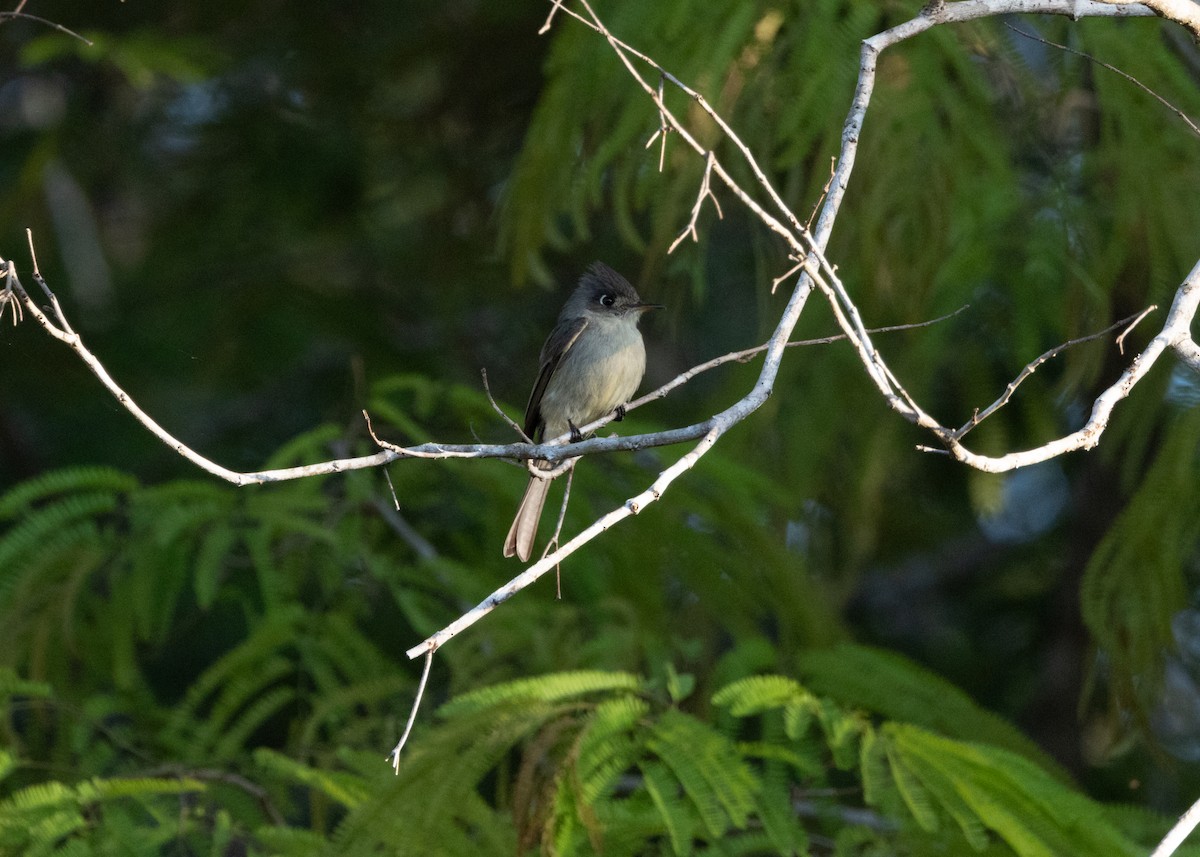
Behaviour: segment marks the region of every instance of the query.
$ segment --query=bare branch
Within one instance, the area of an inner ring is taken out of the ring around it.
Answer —
[[[779,285],[793,276],[797,274],[800,270],[804,268],[805,261],[802,257],[800,260],[783,274],[776,278],[772,281],[771,294],[775,294]]]
[[[94,45],[92,41],[69,29],[62,25],[42,17],[22,12],[25,2],[22,0],[15,11],[0,12],[0,23],[10,20],[19,19],[29,20],[51,28],[75,39],[90,47]]]
[[[707,452],[726,429],[736,421],[731,419],[727,413],[713,419],[717,422],[696,447],[660,474],[650,487],[621,506],[602,516],[561,547],[542,558],[525,571],[494,592],[478,605],[421,643],[405,652],[409,658],[432,653],[458,634],[475,623],[517,593],[533,583],[548,571],[598,535],[621,521],[638,513],[648,505],[661,497],[669,485]]]
[[[10,263],[6,268],[4,274],[5,285],[3,291],[0,291],[0,322],[2,322],[6,307],[12,305],[12,321],[14,327],[24,319],[24,314],[19,296],[14,289],[14,281],[16,277],[15,269]]]
[[[427,650],[425,663],[407,723],[402,735],[397,744],[387,756],[391,760],[395,773],[399,775],[400,754],[408,739],[414,724],[426,687],[432,664],[434,649]]]
[[[1189,353],[1183,335],[1195,312],[1195,301],[1190,297],[1192,276],[1177,292],[1172,314],[1163,330],[1114,385],[1096,399],[1089,422],[1080,430],[1036,449],[995,457],[976,455],[953,438],[953,433],[920,408],[883,362],[862,326],[856,308],[835,275],[830,274],[826,283],[816,283],[829,300],[839,324],[850,335],[866,371],[891,408],[910,421],[934,434],[957,460],[982,470],[997,472],[1042,461],[1072,450],[1092,448],[1105,428],[1113,406],[1130,391],[1168,343],[1178,352]],[[1162,11],[1162,4],[1117,4],[1087,0],[965,0],[950,4],[930,4],[915,18],[865,40],[861,51],[858,83],[843,130],[842,145],[833,182],[813,233],[813,241],[824,248],[849,182],[867,110],[873,92],[879,53],[888,48],[943,23],[966,21],[999,14],[1024,13],[1059,14],[1075,18],[1087,16],[1148,16]],[[811,265],[800,274],[802,280],[812,276]]]
[[[1151,854],[1150,857],[1171,857],[1200,823],[1200,800],[1198,800],[1178,819],[1176,823]]]
[[[730,139],[746,159],[757,181],[774,201],[782,216],[793,224],[792,230],[769,213],[742,189],[718,160],[714,159],[713,170],[731,192],[770,228],[791,244],[796,244],[796,237],[807,233],[778,195],[748,148],[735,135],[724,120],[707,102],[702,95],[685,84],[661,66],[656,61],[613,36],[594,12],[587,0],[579,0],[587,13],[586,17],[560,4],[562,11],[604,36],[630,74],[654,102],[660,113],[685,143],[700,155],[705,155],[708,150],[697,141],[682,122],[667,108],[656,87],[652,87],[641,75],[629,58],[633,57],[651,67],[663,79],[680,89],[699,106]]]
[[[1026,365],[1014,380],[1009,383],[1000,397],[994,402],[981,411],[977,410],[968,422],[952,434],[956,442],[1002,407],[1009,401],[1019,385],[1037,370],[1040,366],[1070,347],[1100,338],[1122,327],[1127,328],[1115,339],[1119,346],[1126,334],[1132,330],[1133,326],[1156,308],[1153,304],[1141,312],[1120,320],[1101,331],[1065,342],[1045,352]]]
[[[690,235],[694,241],[698,241],[697,223],[705,197],[711,197],[719,218],[724,218],[718,199],[711,191],[710,183],[713,166],[715,161],[713,152],[709,151],[706,157],[706,164],[696,201],[693,207],[689,224],[668,248],[668,254],[672,253],[685,237]]]
[[[667,137],[671,129],[667,122],[665,114],[660,109],[660,127],[648,140],[646,144],[647,149],[657,139],[661,139],[659,162],[659,172],[662,173],[664,169]],[[658,87],[658,96],[660,103],[663,99],[664,95],[664,90],[665,78],[660,75]]]
[[[678,375],[658,388],[634,400],[627,405],[627,410],[631,410],[667,395],[673,390],[700,374],[731,362],[745,363],[754,357],[765,352],[770,346],[769,342],[755,347],[725,354],[695,366]],[[954,317],[967,310],[969,306],[965,305],[953,312],[937,318],[921,322],[873,328],[869,332],[875,334],[911,330],[931,326]],[[792,340],[784,343],[784,348],[805,347],[829,344],[850,339],[849,334],[841,333],[819,338],[800,340]]]
[[[552,0],[552,6],[545,21],[542,26],[538,31],[538,35],[542,35],[550,30],[556,12],[562,8],[563,0]]]
[[[1189,336],[1174,343],[1173,347],[1178,358],[1187,365],[1195,372],[1200,373],[1200,346]]]
[[[1147,316],[1158,309],[1157,304],[1152,304],[1145,309],[1130,321],[1127,327],[1114,340],[1120,353],[1124,355],[1124,340],[1140,323]]]
[[[51,336],[69,345],[117,399],[159,439],[205,471],[239,485],[283,480],[376,466],[403,459],[494,458],[525,460],[534,475],[547,476],[571,468],[580,455],[690,442],[695,445],[640,492],[559,547],[562,513],[549,552],[474,608],[407,652],[410,658],[427,655],[414,706],[401,739],[390,755],[394,766],[411,731],[437,649],[600,534],[661,498],[666,489],[706,454],[729,428],[753,414],[772,392],[785,349],[800,344],[788,341],[811,294],[818,290],[827,301],[842,334],[819,341],[850,340],[867,374],[890,408],[933,434],[956,460],[985,471],[1000,472],[1096,445],[1117,402],[1124,398],[1167,348],[1200,371],[1200,350],[1189,334],[1200,300],[1200,262],[1177,291],[1165,325],[1115,382],[1095,400],[1089,420],[1080,430],[1034,449],[991,458],[973,453],[960,443],[963,434],[1005,402],[1022,379],[1072,342],[1063,344],[1028,366],[1002,397],[956,433],[925,412],[898,380],[873,343],[861,313],[823,252],[848,185],[874,87],[878,55],[885,49],[939,25],[1002,14],[1029,13],[1108,17],[1161,14],[1192,27],[1187,0],[1150,0],[1144,5],[1107,0],[976,0],[931,4],[917,17],[863,41],[858,81],[843,131],[842,146],[812,231],[789,209],[746,144],[703,97],[648,57],[612,35],[587,0],[577,0],[585,14],[571,10],[562,0],[553,0],[541,32],[548,30],[558,10],[598,32],[659,112],[659,127],[649,142],[661,138],[660,170],[664,167],[666,135],[673,132],[706,163],[690,222],[671,246],[673,251],[686,235],[698,238],[698,217],[706,197],[711,197],[723,217],[710,183],[714,175],[749,211],[782,240],[796,265],[775,283],[798,277],[769,341],[757,348],[722,356],[694,368],[628,406],[632,408],[661,397],[706,369],[763,354],[763,363],[753,387],[742,398],[706,421],[666,431],[615,438],[592,438],[571,445],[567,436],[540,443],[395,445],[377,438],[368,418],[368,429],[382,450],[373,455],[277,470],[238,474],[212,462],[185,446],[145,414],[108,374],[70,326],[58,302],[34,266],[34,277],[50,301],[53,319],[28,297],[11,262],[3,262],[7,282],[0,307],[14,301],[14,315],[25,308]],[[667,81],[684,93],[714,122],[754,177],[753,194],[734,179],[713,148],[702,146],[684,122],[666,106],[664,92]],[[612,419],[607,416],[579,429],[588,435]],[[643,76],[640,63],[657,74],[656,86]],[[552,470],[531,466],[535,460],[558,465]],[[492,400],[493,405],[510,425],[515,425]]]
[[[574,472],[574,464],[579,459],[574,459],[567,463],[570,465],[564,487],[564,492],[555,529],[542,554],[543,558],[558,547],[561,534],[569,502]],[[556,592],[556,600],[562,600],[561,581],[561,565],[556,563],[555,570]]]
[[[523,427],[510,418],[497,403],[493,397],[489,386],[487,372],[486,368],[481,368],[481,373],[482,381],[486,395],[494,410],[508,425],[514,429],[518,436],[531,443],[534,442],[524,432]]]
[[[1054,458],[1069,451],[1094,448],[1106,427],[1116,404],[1129,395],[1133,388],[1149,371],[1163,351],[1169,348],[1177,349],[1177,344],[1190,339],[1190,325],[1200,303],[1200,262],[1198,262],[1177,292],[1163,329],[1148,344],[1116,381],[1096,398],[1087,422],[1077,431],[1033,449],[995,457],[977,455],[955,443],[949,444],[949,452],[959,461],[986,472],[1003,472]]]
[[[885,49],[926,31],[939,24],[961,22],[1003,14],[1053,14],[1077,19],[1081,17],[1146,17],[1154,14],[1148,5],[1137,3],[1117,5],[1099,0],[963,0],[930,8],[915,18],[865,40],[861,49],[859,78],[842,134],[843,142],[830,192],[812,233],[818,246],[825,247],[849,183],[868,106],[873,93],[878,55]]]

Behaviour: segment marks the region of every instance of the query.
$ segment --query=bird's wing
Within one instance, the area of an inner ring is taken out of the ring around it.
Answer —
[[[525,414],[524,433],[532,440],[537,441],[536,433],[545,427],[540,412],[540,405],[547,386],[556,369],[588,324],[585,318],[579,317],[556,325],[543,347],[541,354],[541,363],[538,376],[530,395]]]

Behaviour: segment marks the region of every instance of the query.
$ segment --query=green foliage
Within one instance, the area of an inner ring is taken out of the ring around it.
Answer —
[[[530,274],[546,282],[550,277],[542,257],[545,246],[562,246],[586,239],[591,234],[590,217],[595,208],[609,207],[625,238],[643,250],[649,240],[636,216],[651,198],[656,198],[654,238],[660,245],[677,227],[676,217],[687,210],[700,167],[672,149],[671,170],[663,176],[645,169],[658,150],[646,155],[644,144],[657,124],[652,103],[645,98],[628,98],[626,89],[611,84],[624,70],[607,44],[581,25],[559,19],[547,67],[549,82],[540,98],[509,190],[502,236],[515,279]],[[763,14],[756,3],[687,1],[667,7],[655,4],[628,4],[605,11],[607,23],[616,33],[635,34],[664,47],[656,58],[683,80],[707,79],[699,87],[720,109],[726,100],[715,95],[723,81],[710,76],[730,66],[729,76],[739,75],[748,41],[761,52],[767,48],[754,36],[755,21]],[[671,102],[682,105],[684,96],[671,92]],[[706,127],[704,137],[713,137],[712,129]]]
[[[495,706],[506,701],[536,699],[546,702],[554,702],[591,692],[621,690],[633,691],[639,688],[640,682],[637,676],[596,672],[558,674],[552,677],[540,677],[477,690],[461,695],[443,707],[443,713],[450,715],[471,713]]]
[[[1200,416],[1194,412],[1179,416],[1169,427],[1138,489],[1091,556],[1081,587],[1082,611],[1086,624],[1109,661],[1107,676],[1118,700],[1145,714],[1160,697],[1162,652],[1175,648],[1171,620],[1188,602],[1187,571],[1200,535],[1200,518],[1190,512],[1200,506]]]
[[[491,688],[468,705],[443,706],[440,726],[426,732],[402,761],[399,778],[378,780],[385,792],[355,802],[334,838],[340,853],[358,854],[383,846],[405,853],[456,854],[484,851],[481,839],[470,839],[470,820],[483,793],[494,813],[473,836],[504,830],[517,838],[522,853],[538,844],[559,854],[703,853],[712,846],[722,853],[806,853],[810,835],[842,838],[853,828],[860,842],[899,853],[983,851],[1029,855],[1088,853],[1132,854],[1136,846],[1111,821],[1104,808],[1086,799],[1026,758],[992,745],[949,738],[899,721],[874,725],[782,676],[752,676],[720,689],[712,702],[735,715],[726,728],[716,728],[668,704],[640,699],[620,675],[597,698],[598,674],[588,687],[569,677],[550,675]],[[858,804],[857,789],[833,788],[833,758],[845,727],[860,750],[845,768],[872,810],[848,812]],[[807,726],[782,730],[780,713],[801,707],[814,715]],[[490,766],[514,769],[515,791],[508,793],[488,776]],[[318,785],[323,776],[298,767],[292,781]],[[455,762],[440,777],[430,770],[430,755]],[[794,762],[815,753],[826,759],[825,767]],[[564,695],[564,682],[577,684],[577,693]],[[816,812],[796,813],[796,800]],[[295,765],[271,763],[283,772]]]
[[[2,622],[8,644],[0,684],[4,727],[12,749],[0,756],[0,853],[101,853],[112,842],[128,843],[127,854],[155,853],[167,843],[236,843],[253,855],[369,854],[381,849],[435,855],[552,851],[560,855],[806,853],[817,838],[840,842],[855,852],[925,853],[966,848],[1016,854],[1133,853],[1132,841],[1102,807],[1075,791],[1019,733],[941,679],[894,655],[849,645],[800,659],[813,688],[783,674],[758,674],[778,653],[748,640],[717,666],[724,680],[707,702],[691,690],[712,678],[668,663],[658,678],[592,667],[468,689],[423,718],[394,776],[382,755],[395,736],[412,684],[398,663],[395,633],[372,640],[364,598],[396,593],[392,616],[410,616],[401,593],[432,569],[358,511],[376,487],[362,473],[241,492],[204,483],[180,482],[147,488],[113,473],[81,470],[51,475],[0,497],[11,523],[0,539],[13,598]],[[377,411],[400,423],[411,409],[444,407],[443,393],[410,381],[384,386]],[[323,429],[281,451],[276,464],[312,457],[332,435]],[[194,664],[185,688],[173,682],[162,660]],[[31,763],[52,758],[81,776],[63,778]],[[30,595],[45,588],[72,595],[37,601]],[[397,493],[408,497],[407,472],[397,475]],[[224,630],[215,638],[205,624],[219,619]],[[73,533],[62,547],[47,535]],[[42,611],[22,618],[16,605]]]
[[[882,730],[896,786],[920,826],[930,833],[939,829],[939,811],[956,821],[965,839],[978,851],[986,845],[984,830],[991,830],[1020,855],[1094,854],[1140,854],[1143,850],[1114,826],[1100,807],[1068,788],[1026,758],[999,748],[948,739],[909,725],[890,725]]]
[[[1172,191],[1173,177],[1189,170],[1192,157],[1186,129],[1150,97],[1113,74],[1096,73],[1093,92],[1088,64],[1068,54],[1028,52],[1025,40],[991,21],[954,28],[940,27],[884,55],[833,257],[855,260],[842,274],[864,285],[863,306],[900,310],[900,317],[961,305],[1001,276],[1008,295],[990,295],[1016,314],[1005,327],[1017,354],[1037,354],[1045,333],[1074,329],[1063,302],[1104,319],[1114,276],[1145,253],[1156,282],[1174,283],[1190,265],[1186,238],[1197,225],[1196,210]],[[853,90],[859,40],[908,18],[914,10],[861,0],[822,0],[784,9],[776,3],[725,1],[617,5],[601,12],[609,28],[695,88],[730,122],[801,217],[819,198]],[[658,126],[653,109],[603,40],[562,15],[546,67],[548,83],[532,119],[505,208],[504,235],[514,274],[548,278],[543,253],[590,240],[598,211],[615,220],[620,234],[656,267],[687,217],[703,159],[672,139],[664,172],[657,171],[659,143],[643,145]],[[1089,21],[1074,29],[1076,46],[1120,67],[1148,72],[1151,86],[1175,99],[1195,99],[1184,59],[1163,56],[1154,26],[1114,27],[1111,22]],[[699,111],[686,111],[685,96],[667,85],[666,100],[743,180],[749,175],[733,147]],[[1118,234],[1155,236],[1150,244],[1118,240],[1087,210],[1099,188],[1112,186],[1121,198],[1111,206],[1131,219]],[[713,274],[702,264],[716,231],[701,229],[701,248],[673,261],[700,278]],[[1105,123],[1091,139],[1079,101],[1094,98]],[[1028,21],[1021,26],[1054,38],[1068,31],[1064,23]],[[759,281],[778,274],[778,254],[759,254]],[[1096,190],[1080,189],[1080,167],[1067,159],[1078,151]],[[1133,165],[1122,155],[1132,149],[1150,155]],[[1034,127],[1039,107],[1055,121]],[[634,62],[652,86],[658,83],[651,70]],[[1002,223],[1015,227],[1008,235],[994,232]],[[1168,216],[1163,198],[1177,205]]]
[[[802,653],[798,667],[810,686],[842,703],[863,708],[883,717],[923,725],[945,735],[965,740],[982,741],[1026,757],[1065,782],[1070,778],[1039,748],[1009,722],[980,706],[960,689],[929,671],[894,653],[857,645],[843,644],[831,649],[817,649]]]
[[[567,851],[606,838],[641,843],[671,804],[683,802],[699,836],[717,839],[742,826],[759,804],[746,766],[733,744],[682,712],[654,714],[642,695],[662,690],[679,703],[692,697],[696,675],[668,661],[653,681],[609,669],[613,641],[632,639],[631,603],[663,616],[674,607],[657,582],[613,574],[610,563],[579,563],[565,582],[579,603],[551,622],[526,621],[539,596],[531,592],[482,624],[473,641],[438,654],[455,681],[476,689],[447,703],[434,745],[415,740],[400,781],[388,777],[380,748],[365,762],[347,750],[391,746],[411,696],[413,671],[397,658],[406,646],[463,609],[450,594],[493,587],[501,538],[493,509],[513,505],[522,482],[516,470],[449,466],[446,478],[464,483],[469,500],[448,519],[424,469],[395,468],[392,483],[407,515],[424,522],[425,547],[410,547],[389,522],[386,485],[369,471],[242,490],[190,479],[147,486],[116,472],[89,468],[52,473],[1,494],[0,574],[0,688],[6,694],[2,729],[15,751],[4,758],[5,787],[53,790],[65,802],[80,788],[70,777],[38,773],[45,761],[107,782],[143,779],[161,769],[206,778],[207,788],[167,825],[168,803],[148,798],[136,813],[105,813],[99,823],[55,803],[41,836],[46,848],[77,849],[128,836],[134,852],[150,852],[166,839],[254,842],[289,853],[374,847],[382,831],[422,853],[473,853],[486,829],[490,851],[511,851],[514,842],[560,842]],[[436,418],[472,420],[492,411],[481,392],[437,385],[409,375],[377,385],[369,407],[381,433],[404,433]],[[498,673],[517,652],[543,650],[560,664],[573,652],[578,670],[478,689],[477,673]],[[324,426],[288,444],[270,460],[271,467],[318,459],[333,445],[360,442]],[[505,785],[515,749],[530,740],[551,757],[569,747],[571,766],[547,775],[537,754],[515,772],[511,794]],[[657,812],[648,791],[631,803],[602,803],[643,765],[662,785]],[[494,558],[473,569],[429,555],[432,545],[457,540]],[[755,516],[754,479],[739,485],[737,466],[712,456],[733,492],[746,492],[737,514]],[[444,812],[414,818],[394,812],[395,800],[423,806],[435,780]],[[664,639],[659,656],[707,657],[692,641]],[[750,625],[763,606],[745,600],[721,618]],[[707,498],[680,491],[689,516],[715,514]],[[617,486],[643,475],[626,463],[603,464]],[[654,532],[686,531],[694,517],[664,517]],[[484,536],[465,541],[461,516],[474,516]],[[709,555],[730,557],[741,549],[736,540]],[[577,479],[576,503],[586,504],[588,483]],[[478,791],[485,779],[501,791],[484,799]],[[279,832],[280,817],[308,833]],[[697,611],[695,630],[718,619]],[[568,515],[569,527],[591,512],[586,508]],[[762,556],[783,572],[784,555]],[[630,559],[640,552],[635,540],[625,546]],[[691,838],[676,830],[681,849]]]
[[[164,821],[170,819],[172,802],[177,813],[186,795],[204,790],[203,784],[191,779],[125,778],[94,778],[70,787],[53,781],[20,789],[0,801],[0,855],[34,855],[80,853],[78,846],[84,843],[95,850],[82,853],[104,853],[115,844],[126,846],[128,854],[149,853],[179,835],[174,825],[159,827],[149,820]]]
[[[213,74],[221,62],[205,40],[165,35],[153,30],[142,30],[115,37],[106,33],[91,32],[86,34],[87,42],[61,33],[47,35],[27,42],[20,53],[25,66],[35,66],[72,56],[97,64],[109,64],[118,70],[133,88],[146,89],[152,86],[160,76],[179,82],[197,82]]]

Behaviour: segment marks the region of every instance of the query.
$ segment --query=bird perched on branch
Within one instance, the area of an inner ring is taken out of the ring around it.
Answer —
[[[645,368],[645,350],[638,323],[644,312],[662,306],[643,302],[631,284],[609,266],[596,261],[588,268],[558,316],[557,322],[541,350],[539,371],[525,413],[524,434],[535,443],[569,434],[573,443],[583,439],[578,428],[614,411],[616,421],[624,417],[624,407],[639,387]],[[551,480],[532,475],[504,545],[504,555],[528,561]],[[538,461],[537,468],[550,469],[551,463]]]

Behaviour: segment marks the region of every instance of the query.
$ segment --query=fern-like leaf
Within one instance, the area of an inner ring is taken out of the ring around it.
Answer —
[[[355,775],[320,769],[301,763],[273,750],[261,748],[254,752],[255,763],[276,775],[318,790],[346,808],[356,808],[371,796],[371,785],[363,778]]]
[[[81,520],[89,519],[115,510],[118,500],[116,494],[104,492],[90,492],[70,495],[41,506],[30,512],[17,524],[0,537],[0,584],[5,580],[7,570],[13,568],[19,558],[36,551],[56,533]]]
[[[43,500],[56,495],[96,494],[114,496],[134,491],[139,485],[133,476],[111,468],[95,467],[80,467],[55,470],[20,484],[0,497],[0,521],[24,515]]]
[[[806,652],[799,657],[800,669],[815,692],[825,694],[843,703],[864,708],[893,720],[916,723],[944,735],[978,741],[1010,749],[1027,757],[1065,782],[1071,778],[1028,738],[1001,717],[981,707],[959,688],[939,676],[896,653],[859,645],[842,644],[832,649]]]
[[[659,813],[673,851],[677,855],[690,854],[692,849],[693,829],[692,808],[681,799],[679,783],[665,765],[660,762],[645,762],[640,767],[643,778],[643,784]]]
[[[784,676],[770,675],[768,676],[752,676],[735,682],[723,688],[713,696],[712,701],[714,705],[729,707],[732,714],[738,717],[747,717],[769,710],[802,703],[812,699],[811,694],[797,682]]]
[[[455,717],[476,713],[481,710],[515,700],[530,699],[551,702],[573,699],[593,693],[619,691],[636,693],[642,686],[641,680],[633,674],[616,672],[580,671],[555,674],[520,680],[484,688],[460,696],[442,706],[438,712],[445,717]]]
[[[76,786],[76,793],[81,802],[96,802],[127,798],[143,799],[165,795],[173,795],[204,791],[206,787],[203,783],[195,779],[185,777],[181,778],[93,778]]]
[[[942,805],[957,817],[969,811],[1023,857],[1047,857],[1059,854],[1100,854],[1132,857],[1143,852],[1114,826],[1100,807],[1067,787],[1025,757],[1005,749],[947,739],[911,725],[889,724],[883,729],[889,742],[889,760],[902,762],[905,771],[924,784],[936,785],[925,793],[934,797],[956,793],[962,800]],[[969,841],[980,842],[982,837],[963,828]]]
[[[759,784],[729,739],[689,716],[677,711],[666,711],[653,728],[646,745],[672,772],[695,807],[705,827],[713,837],[720,837],[730,826],[743,827],[754,806],[754,799]]]
[[[913,773],[903,755],[895,750],[894,746],[889,746],[887,754],[892,778],[900,796],[920,827],[929,832],[935,832],[939,825],[938,817],[932,801],[920,778]]]

